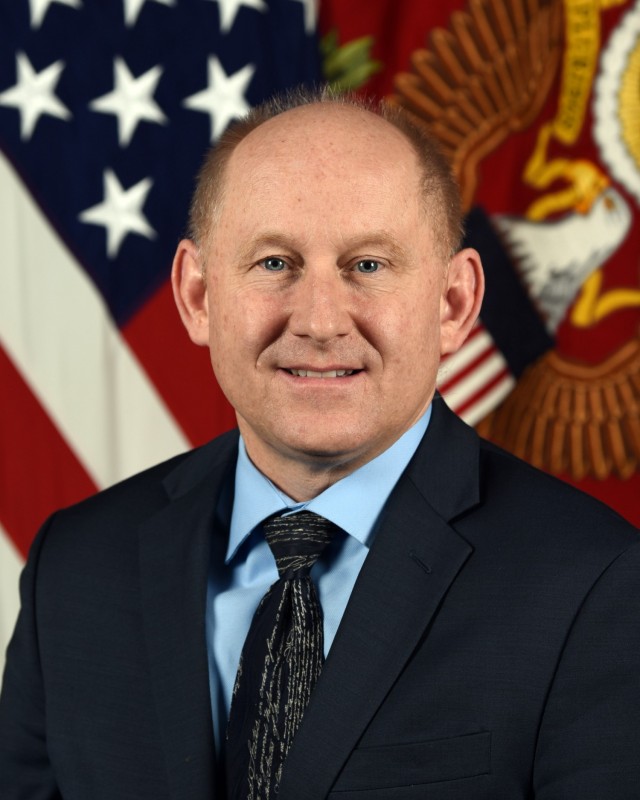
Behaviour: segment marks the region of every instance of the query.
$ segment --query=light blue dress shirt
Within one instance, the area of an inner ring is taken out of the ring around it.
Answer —
[[[267,590],[278,578],[275,560],[263,536],[261,522],[268,517],[286,510],[291,513],[306,509],[329,519],[346,533],[334,539],[310,572],[317,587],[324,617],[324,650],[328,653],[360,570],[373,540],[381,512],[391,492],[414,453],[428,426],[431,410],[430,406],[420,420],[382,454],[331,486],[310,501],[297,503],[282,492],[253,465],[240,438],[228,543],[224,563],[212,563],[207,594],[206,629],[212,711],[216,741],[219,747],[226,726],[234,682],[243,645],[256,608]]]

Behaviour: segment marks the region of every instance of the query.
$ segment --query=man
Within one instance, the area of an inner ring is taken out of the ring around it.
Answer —
[[[193,342],[209,347],[214,373],[237,413],[239,431],[144,473],[50,519],[36,540],[22,581],[22,613],[9,651],[0,714],[0,797],[5,798],[224,798],[226,730],[239,658],[261,596],[279,577],[264,534],[272,515],[303,508],[333,522],[333,538],[311,571],[323,609],[325,662],[275,784],[280,800],[391,798],[569,799],[637,797],[640,784],[640,552],[635,532],[610,510],[493,448],[451,414],[434,391],[439,358],[461,346],[477,315],[484,285],[478,253],[459,249],[459,208],[451,178],[429,140],[400,116],[382,116],[349,101],[298,97],[287,107],[269,106],[226,135],[203,169],[191,212],[191,238],[179,244],[172,273],[177,306]],[[248,636],[237,685],[246,679]]]

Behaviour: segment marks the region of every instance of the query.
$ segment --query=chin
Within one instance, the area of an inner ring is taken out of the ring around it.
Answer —
[[[239,418],[240,426],[246,441],[251,441],[254,445],[255,451],[265,448],[273,454],[277,454],[289,461],[296,461],[321,470],[348,464],[349,462],[364,463],[367,459],[366,455],[369,450],[373,451],[378,442],[372,426],[363,427],[362,420],[349,419],[344,415],[328,419],[326,415],[317,413],[303,417],[291,414],[287,419],[272,420],[272,425],[253,424],[245,418]]]

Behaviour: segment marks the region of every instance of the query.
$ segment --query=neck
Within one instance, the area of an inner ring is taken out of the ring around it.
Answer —
[[[335,483],[353,472],[360,464],[339,464],[335,465],[321,464],[310,465],[303,463],[289,462],[278,464],[271,460],[263,460],[247,446],[247,452],[254,465],[279,489],[296,502],[306,502],[317,496]]]
[[[269,475],[264,472],[274,485],[292,499],[299,503],[309,501],[320,494],[339,480],[349,474],[352,470],[341,473],[325,472],[318,474],[310,474],[302,470],[299,474],[286,475],[284,481],[280,475]]]

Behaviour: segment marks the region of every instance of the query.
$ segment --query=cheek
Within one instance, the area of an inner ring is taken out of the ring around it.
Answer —
[[[215,299],[211,306],[210,321],[210,338],[214,360],[226,364],[234,362],[234,368],[254,366],[262,353],[281,333],[283,326],[283,315],[277,304],[255,293],[244,291],[230,291],[219,291],[214,295]]]
[[[372,312],[363,317],[363,325],[368,339],[381,354],[387,363],[397,363],[405,367],[409,366],[417,372],[421,370],[424,364],[439,356],[440,336],[439,303],[433,299],[433,295],[418,291],[406,294],[401,298],[388,298]]]

